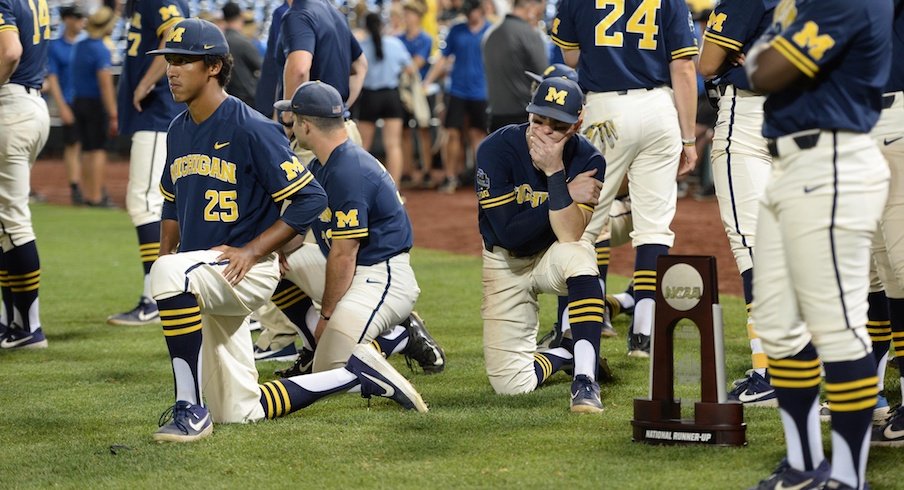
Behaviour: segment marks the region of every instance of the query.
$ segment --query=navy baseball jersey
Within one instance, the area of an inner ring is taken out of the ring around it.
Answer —
[[[704,35],[705,40],[730,50],[746,54],[755,41],[761,36],[772,23],[773,11],[779,0],[720,0],[710,15]],[[743,66],[733,66],[712,81],[716,85],[733,85],[740,89],[750,90],[750,84]]]
[[[344,239],[357,239],[361,241],[357,256],[357,265],[367,266],[383,262],[400,253],[407,252],[412,247],[413,239],[411,224],[392,179],[375,158],[359,146],[349,140],[333,150],[325,165],[316,159],[310,164],[310,168],[317,180],[323,185],[328,197],[328,207],[314,223],[313,228],[316,239],[324,255],[328,255],[332,241]]]
[[[76,44],[73,49],[71,73],[74,97],[99,99],[101,96],[97,74],[98,70],[108,69],[112,67],[110,50],[102,39],[84,38]]]
[[[698,51],[694,25],[690,13],[684,0],[611,0],[607,1],[561,0],[550,30],[551,40],[560,47],[567,50],[581,49],[580,59],[577,68],[580,84],[586,92],[603,92],[642,88],[653,88],[670,84],[669,63],[673,60],[697,55]]]
[[[282,60],[283,65],[291,52],[302,50],[312,52],[313,56],[309,80],[319,80],[331,85],[338,91],[343,100],[347,101],[349,96],[349,79],[352,61],[356,60],[362,53],[359,43],[351,33],[346,18],[330,3],[324,0],[299,0],[294,2],[283,17],[280,32],[283,54]]]
[[[525,257],[541,252],[557,240],[549,220],[547,175],[535,168],[529,155],[526,136],[530,123],[505,126],[488,136],[480,146],[477,153],[476,190],[479,204],[478,213],[479,228],[486,248],[490,250],[494,246],[501,246],[516,256]],[[582,172],[597,169],[596,178],[600,179],[605,173],[605,159],[585,137],[575,134],[566,144],[562,155],[568,182]],[[593,212],[594,206],[578,204],[584,210]]]
[[[775,9],[773,24],[766,36],[776,35],[769,43],[802,73],[816,81],[803,88],[791,88],[770,95],[764,105],[765,119],[762,134],[769,139],[809,129],[834,129],[868,133],[879,118],[883,90],[889,75],[891,60],[892,2],[885,0],[864,0],[857,2],[842,0],[782,0]]]
[[[892,64],[889,78],[884,89],[884,93],[896,92],[904,90],[904,2],[897,4],[894,18],[892,40],[892,54],[891,59],[895,61]]]
[[[462,22],[451,27],[445,40],[445,46],[442,51],[444,56],[455,56],[455,61],[450,76],[451,86],[449,92],[452,96],[467,100],[486,100],[487,96],[485,75],[481,47],[481,42],[485,35],[492,25],[490,22],[485,22],[482,28],[476,32],[472,32],[466,22]]]
[[[50,14],[46,0],[0,0],[0,31],[12,30],[17,31],[22,48],[22,52],[18,65],[10,78],[9,82],[32,88],[41,88],[46,73],[47,55],[51,32],[50,25]]]
[[[310,196],[325,197],[323,189],[289,149],[289,142],[278,124],[264,117],[236,98],[229,96],[207,120],[197,125],[186,110],[173,120],[167,135],[167,159],[160,185],[164,199],[162,219],[178,220],[180,231],[179,252],[209,249],[219,245],[241,247],[264,231],[280,218],[301,234],[323,210],[322,204],[311,212],[302,213],[290,212],[296,204],[303,206]],[[280,207],[285,199],[293,199],[293,204],[280,216]]]
[[[158,48],[161,39],[169,28],[188,16],[189,10],[185,0],[134,0],[129,26],[122,70],[118,85],[118,100],[119,132],[128,135],[138,131],[165,131],[174,117],[186,107],[182,104],[177,104],[172,98],[165,76],[158,80],[153,90],[141,103],[143,111],[137,112],[132,103],[135,89],[150,66],[154,58],[144,53]]]

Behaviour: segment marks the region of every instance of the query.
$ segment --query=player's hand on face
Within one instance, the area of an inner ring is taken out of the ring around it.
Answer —
[[[573,128],[570,128],[562,137],[562,133],[552,131],[552,128],[543,124],[531,124],[529,127],[529,151],[531,158],[536,166],[548,176],[563,169],[562,155],[565,144],[573,132]]]
[[[696,167],[697,159],[696,146],[684,146],[679,161],[678,176],[688,175]]]
[[[570,196],[574,202],[595,206],[598,202],[603,183],[593,176],[597,173],[597,169],[593,169],[579,174],[567,184]]]
[[[237,285],[257,262],[259,258],[248,247],[237,248],[223,245],[212,248],[222,253],[216,259],[217,262],[229,261],[222,273],[225,279],[233,286]]]

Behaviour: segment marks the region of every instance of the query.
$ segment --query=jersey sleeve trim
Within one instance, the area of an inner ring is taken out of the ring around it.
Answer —
[[[275,202],[279,202],[294,194],[303,188],[314,179],[313,175],[309,171],[305,171],[305,174],[298,180],[279,191],[272,194],[272,197]]]
[[[332,231],[331,236],[332,240],[352,239],[356,239],[365,238],[369,235],[368,228],[357,229],[344,231]]]
[[[578,203],[578,207],[583,210],[593,213],[595,209],[595,207],[582,203]]]
[[[10,30],[18,32],[18,30],[17,26],[13,25],[8,25],[4,26],[0,26],[0,32]]]
[[[175,195],[169,192],[165,189],[164,188],[162,184],[159,187],[162,195],[164,199],[168,201],[173,202],[175,201]]]
[[[804,74],[813,79],[819,70],[818,66],[810,60],[791,43],[786,39],[780,36],[771,41],[771,46],[773,47]]]
[[[743,43],[739,41],[723,36],[718,35],[713,33],[709,31],[706,31],[703,36],[705,40],[734,51],[742,51],[743,47]]]
[[[515,192],[514,191],[497,197],[484,199],[479,201],[480,206],[484,209],[488,209],[506,204],[515,201]]]
[[[182,17],[173,17],[160,25],[156,30],[156,34],[158,38],[162,36],[166,31],[180,21],[185,19]]]
[[[695,56],[699,54],[697,46],[691,46],[684,48],[678,49],[671,52],[671,56],[672,60],[681,58]]]
[[[550,37],[554,44],[555,44],[562,48],[570,50],[579,49],[580,45],[576,42],[571,42],[563,40],[553,35],[550,36]]]

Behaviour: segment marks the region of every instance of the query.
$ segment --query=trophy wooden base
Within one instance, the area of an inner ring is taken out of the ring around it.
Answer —
[[[695,419],[681,419],[680,400],[673,400],[671,404],[656,400],[634,399],[633,441],[654,444],[694,444],[724,446],[746,446],[746,425],[743,421],[743,406],[738,403],[717,403],[695,402]]]

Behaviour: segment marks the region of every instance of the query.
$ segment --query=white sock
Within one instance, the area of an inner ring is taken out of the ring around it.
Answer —
[[[886,370],[889,357],[889,352],[886,352],[884,356],[879,360],[877,368],[878,372],[878,385],[880,392],[884,391],[885,375]]]
[[[653,317],[655,301],[651,298],[643,298],[635,306],[633,328],[633,333],[650,336],[651,334],[654,319]]]
[[[560,327],[562,334],[563,334],[571,329],[569,320],[568,309],[566,308],[563,312],[562,317],[560,320]]]
[[[197,382],[192,375],[191,369],[187,362],[181,358],[177,357],[172,359],[176,390],[176,401],[186,401],[196,406],[201,403],[196,397],[196,390]],[[197,371],[199,379],[202,375],[202,356],[199,352]]]
[[[384,339],[391,341],[396,339],[407,332],[406,328],[400,325],[396,325],[389,333],[381,335]],[[403,351],[407,347],[409,339],[405,338],[396,345],[390,353],[387,353],[387,355],[397,354]]]
[[[145,273],[143,281],[143,290],[142,297],[148,300],[151,304],[157,304],[153,298],[151,293],[150,282],[150,275]]]
[[[629,309],[635,305],[634,299],[632,295],[625,292],[617,293],[613,295],[621,305],[623,309]]]
[[[310,374],[295,376],[287,379],[309,392],[315,393],[333,390],[357,379],[357,376],[343,367],[321,372]]]
[[[595,380],[595,368],[597,360],[597,356],[590,342],[586,340],[582,339],[575,342],[574,349],[574,375],[585,375]]]

